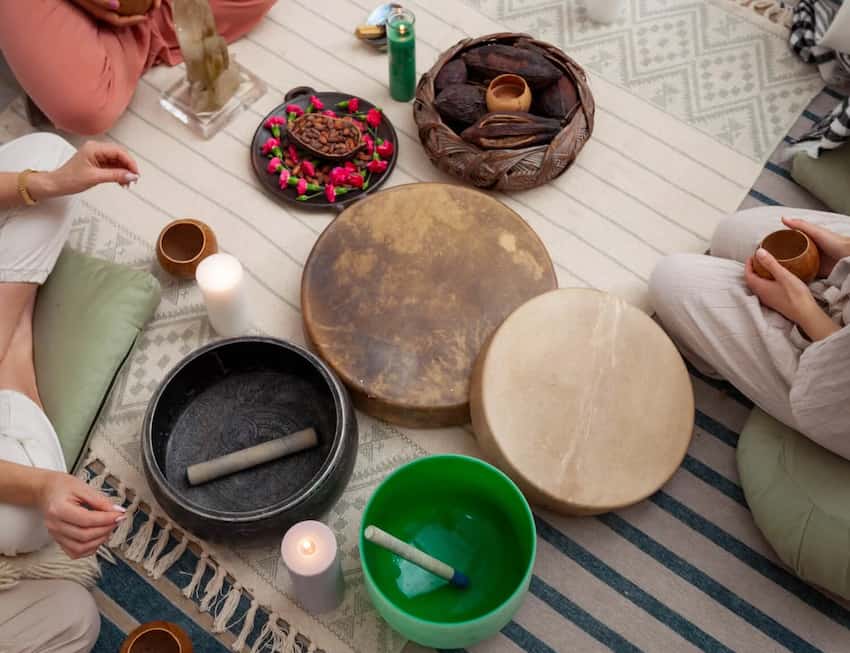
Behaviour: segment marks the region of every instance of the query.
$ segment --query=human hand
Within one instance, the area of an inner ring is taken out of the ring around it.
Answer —
[[[31,174],[28,185],[29,192],[36,200],[78,193],[102,183],[117,183],[125,187],[139,178],[139,168],[133,158],[122,148],[113,144],[94,141],[88,141],[63,166],[51,172]]]
[[[756,254],[762,266],[773,276],[773,280],[762,279],[754,271],[752,257],[747,259],[745,266],[745,279],[747,285],[763,305],[776,311],[801,328],[812,341],[822,340],[840,328],[834,323],[818,305],[806,284],[779,264],[773,256],[763,248],[759,248]]]
[[[95,18],[112,26],[119,28],[128,27],[143,23],[149,19],[147,15],[139,15],[123,16],[117,13],[119,2],[118,0],[73,0],[74,3]],[[159,8],[160,0],[155,0],[155,8]]]
[[[807,235],[817,246],[821,254],[819,276],[828,278],[837,262],[846,257],[850,256],[850,238],[835,233],[823,227],[812,224],[804,220],[783,217],[782,221],[787,227],[801,231]]]
[[[51,536],[70,557],[74,559],[90,556],[96,552],[99,547],[107,541],[116,525],[125,518],[123,508],[115,505],[102,493],[90,487],[78,478],[66,473],[46,471],[39,497],[38,505],[44,516],[47,529]]]

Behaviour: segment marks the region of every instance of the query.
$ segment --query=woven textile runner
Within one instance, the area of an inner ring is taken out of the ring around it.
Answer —
[[[289,88],[305,84],[360,95],[382,106],[398,130],[400,160],[389,184],[446,179],[430,164],[418,143],[410,106],[393,102],[388,96],[386,58],[354,41],[350,31],[371,4],[364,0],[337,0],[320,4],[282,0],[254,32],[232,48],[239,60],[266,80],[271,91],[212,141],[199,141],[158,108],[158,94],[183,72],[156,68],[141,82],[129,111],[105,137],[125,145],[139,161],[143,179],[129,191],[107,186],[87,192],[71,238],[72,247],[155,273],[163,284],[163,301],[115,385],[93,438],[92,452],[128,490],[134,490],[162,522],[163,514],[153,503],[140,466],[139,431],[146,404],[159,381],[180,358],[212,338],[196,287],[163,275],[153,261],[152,246],[161,227],[176,216],[197,216],[213,226],[223,248],[244,261],[256,330],[302,343],[299,297],[301,269],[316,238],[334,216],[283,209],[262,193],[250,167],[247,148],[256,125]],[[841,606],[795,580],[781,568],[757,532],[742,498],[734,463],[736,435],[749,409],[744,401],[695,378],[699,414],[695,438],[684,466],[660,494],[634,508],[597,519],[572,520],[538,512],[539,558],[529,599],[505,632],[474,651],[732,651],[830,651],[846,640],[850,614]],[[702,251],[718,219],[737,208],[763,167],[760,163],[594,73],[591,83],[599,104],[596,132],[574,167],[552,184],[523,194],[494,195],[519,212],[542,237],[555,261],[561,286],[591,286],[616,292],[645,308],[647,279],[657,258],[669,252]],[[246,635],[246,650],[284,650],[290,632],[299,633],[308,647],[334,652],[397,653],[405,644],[375,614],[363,588],[355,543],[361,508],[378,482],[396,466],[429,453],[478,451],[466,429],[402,430],[359,415],[361,444],[356,471],[344,496],[325,519],[339,535],[348,588],[345,603],[338,612],[317,618],[303,612],[293,600],[276,542],[201,543],[208,553],[209,571],[196,585],[216,618],[236,603],[233,587],[242,586],[225,645],[234,646],[246,603],[257,600],[254,631]],[[192,582],[196,569],[180,567],[168,584],[127,558],[126,546],[120,546],[117,568],[108,567],[98,596],[109,625],[97,653],[106,653],[119,634],[152,614],[147,603],[122,596],[119,582],[139,582],[154,605],[173,606],[210,631],[216,620],[176,596]],[[505,27],[462,2],[409,2],[417,17],[419,72],[428,69],[440,51],[466,36],[502,31]],[[150,529],[130,553],[156,568],[170,551]],[[20,101],[0,115],[0,142],[29,131]],[[283,639],[261,638],[257,626],[267,614],[277,614]]]

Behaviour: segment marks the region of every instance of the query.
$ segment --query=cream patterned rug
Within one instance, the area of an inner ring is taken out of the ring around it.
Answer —
[[[241,258],[247,269],[256,330],[302,343],[299,300],[301,270],[316,237],[334,216],[281,208],[261,192],[249,164],[248,145],[261,116],[278,104],[287,89],[304,84],[365,96],[382,106],[399,131],[399,164],[389,184],[447,179],[430,164],[418,143],[410,106],[393,102],[387,94],[387,59],[355,42],[350,31],[370,4],[367,0],[338,0],[317,4],[299,0],[281,0],[261,26],[232,49],[242,63],[267,80],[269,93],[212,141],[199,141],[159,109],[158,94],[182,72],[156,68],[141,83],[128,113],[105,138],[124,144],[140,162],[143,179],[128,192],[114,187],[89,191],[71,243],[88,252],[155,272],[163,283],[163,301],[116,385],[97,428],[91,450],[125,486],[150,499],[141,471],[138,443],[141,420],[148,397],[169,367],[211,337],[196,288],[161,275],[153,262],[152,246],[161,227],[176,216],[197,216],[213,226],[223,248]],[[732,446],[748,407],[696,378],[699,417],[695,440],[685,466],[654,500],[605,519],[569,520],[541,513],[539,559],[531,597],[504,633],[474,651],[721,650],[832,650],[850,622],[846,610],[796,581],[780,568],[753,525],[737,484]],[[702,251],[718,219],[737,208],[761,170],[758,158],[735,149],[599,74],[591,82],[599,105],[595,135],[569,172],[544,188],[499,198],[520,213],[543,238],[556,264],[561,286],[591,286],[618,293],[645,308],[646,282],[656,260],[667,252]],[[345,495],[326,519],[340,535],[349,590],[342,609],[319,620],[301,611],[292,599],[275,542],[204,544],[211,561],[264,607],[327,652],[397,653],[404,644],[374,613],[361,585],[354,534],[364,501],[381,477],[403,462],[430,452],[477,451],[467,430],[414,431],[398,429],[361,416],[361,446],[356,473]],[[419,72],[429,69],[438,53],[464,36],[502,31],[505,27],[469,5],[448,0],[409,3],[417,14]],[[0,115],[0,142],[29,131],[19,101]]]
[[[764,163],[813,97],[823,88],[823,82],[815,69],[800,62],[788,49],[786,20],[790,13],[781,8],[779,0],[627,0],[623,19],[612,25],[600,25],[588,19],[585,6],[594,0],[464,0],[515,31],[531,32],[538,38],[556,43],[597,75],[692,126],[754,161]]]

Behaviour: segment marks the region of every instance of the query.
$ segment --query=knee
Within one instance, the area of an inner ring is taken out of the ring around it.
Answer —
[[[3,152],[2,160],[3,168],[12,167],[16,169],[29,168],[36,170],[51,170],[59,167],[75,154],[76,148],[70,143],[59,135],[48,132],[35,132],[20,137],[10,142],[2,148]]]
[[[211,4],[216,20],[217,27],[222,35],[228,42],[232,42],[240,38],[252,30],[270,10],[277,0],[212,0]]]
[[[42,109],[56,127],[70,133],[85,136],[92,136],[101,134],[109,130],[117,121],[126,107],[110,101],[102,102],[93,101],[91,97],[83,97],[75,98],[66,96],[62,103],[49,109]]]
[[[48,533],[41,513],[35,509],[3,504],[0,508],[0,524],[4,525],[0,531],[0,555],[11,557],[21,554],[33,552],[39,550],[48,544],[51,539]]]
[[[691,254],[673,254],[663,258],[657,263],[650,276],[649,283],[650,300],[654,310],[663,320],[665,316],[676,312],[682,299],[687,293],[682,290],[688,287],[688,279],[693,276],[693,272],[698,261],[701,257]]]
[[[100,615],[96,604],[90,592],[76,582],[64,581],[56,581],[56,589],[51,596],[51,600],[55,603],[55,609],[51,611],[51,619],[56,618],[57,640],[62,642],[58,649],[84,653],[88,653],[93,647],[98,637],[100,630]]]

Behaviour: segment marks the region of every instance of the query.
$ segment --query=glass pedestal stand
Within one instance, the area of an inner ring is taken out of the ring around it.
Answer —
[[[192,110],[190,100],[190,84],[184,77],[161,93],[160,104],[165,110],[204,139],[209,139],[221,130],[238,113],[247,108],[266,93],[265,83],[240,65],[231,56],[231,65],[239,73],[241,82],[234,96],[218,111],[197,113]]]

